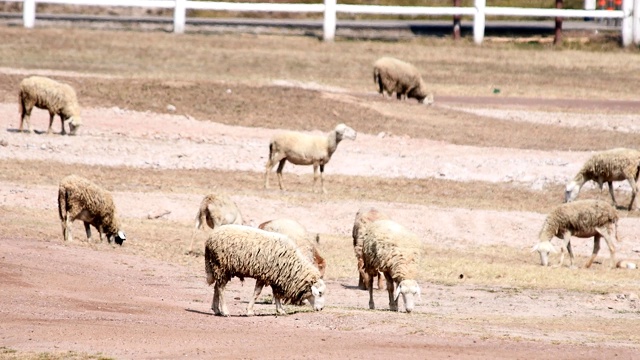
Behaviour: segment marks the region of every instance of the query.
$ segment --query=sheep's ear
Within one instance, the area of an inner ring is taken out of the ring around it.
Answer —
[[[315,298],[316,297],[320,295],[320,291],[319,290],[316,286],[312,286],[311,291],[312,289],[312,294]]]
[[[418,300],[421,301],[421,289],[419,285],[416,285],[417,294],[418,296]]]
[[[395,290],[394,293],[394,301],[398,301],[397,300],[401,292],[401,285],[398,285]]]
[[[125,240],[126,240],[126,236],[124,232],[120,230],[117,233],[117,235],[120,239]]]
[[[536,246],[535,244],[531,250],[532,253],[538,250],[539,248],[539,243],[536,244]]]

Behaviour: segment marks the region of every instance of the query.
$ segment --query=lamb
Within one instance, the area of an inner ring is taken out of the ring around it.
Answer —
[[[594,246],[592,255],[584,268],[589,268],[595,259],[600,248],[600,238],[604,237],[611,254],[611,267],[615,267],[615,250],[612,239],[613,235],[618,241],[617,230],[618,213],[612,206],[602,200],[582,200],[563,204],[555,208],[549,213],[539,234],[539,243],[534,246],[532,251],[539,251],[542,266],[549,266],[549,252],[556,252],[550,241],[555,236],[562,239],[561,255],[558,267],[564,265],[564,249],[568,251],[570,258],[570,266],[573,266],[574,256],[570,241],[571,236],[586,238],[594,237]]]
[[[61,135],[66,135],[65,123],[69,123],[70,135],[75,135],[79,126],[83,124],[80,115],[80,108],[75,91],[70,85],[53,80],[49,78],[37,76],[33,76],[23,79],[20,84],[19,97],[19,108],[21,115],[21,119],[19,131],[22,132],[25,121],[28,128],[28,133],[32,133],[32,127],[30,121],[31,112],[34,106],[39,108],[48,110],[50,115],[50,122],[47,134],[52,133],[52,125],[55,115],[59,115],[61,119],[62,127]]]
[[[314,173],[314,179],[313,188],[315,191],[318,175],[318,166],[320,169],[320,175],[322,190],[323,194],[327,192],[324,186],[324,178],[323,180],[324,167],[329,161],[336,150],[339,143],[344,139],[356,140],[356,131],[344,124],[339,124],[326,136],[321,136],[305,134],[297,132],[287,132],[276,134],[271,140],[269,146],[269,157],[266,166],[264,185],[265,189],[269,189],[269,174],[272,168],[278,163],[277,173],[280,190],[284,190],[282,182],[282,170],[287,160],[293,164],[298,165],[313,165]]]
[[[422,252],[421,242],[416,235],[401,225],[391,220],[385,219],[373,222],[366,227],[362,236],[363,242],[363,258],[365,271],[369,274],[369,308],[374,310],[373,289],[373,277],[381,271],[386,277],[390,311],[398,311],[398,296],[402,294],[406,312],[410,313],[414,307],[414,295],[420,297],[421,290],[415,278],[418,271],[418,266]]]
[[[605,181],[607,182],[609,190],[614,206],[618,206],[616,202],[612,185],[612,181],[622,181],[626,179],[629,183],[632,191],[631,200],[628,207],[629,212],[634,209],[634,202],[638,189],[637,183],[640,172],[640,151],[624,148],[617,148],[597,153],[589,158],[571,182],[566,185],[565,194],[565,202],[569,202],[576,199],[582,186],[587,182],[591,180],[597,182],[601,191]]]
[[[433,94],[428,93],[427,87],[422,78],[419,71],[412,65],[403,61],[390,57],[383,57],[374,62],[373,77],[374,81],[378,86],[380,95],[386,91],[390,97],[394,91],[398,100],[404,98],[415,98],[422,104],[427,98],[427,104],[433,103]]]
[[[362,240],[361,236],[364,232],[365,226],[375,221],[390,218],[386,215],[373,207],[364,207],[359,209],[356,214],[352,232],[354,251],[357,262],[357,266],[359,274],[358,288],[364,290],[368,290],[369,277],[364,268],[364,264],[362,256]],[[378,285],[378,289],[384,289],[383,275],[379,273],[377,275],[378,279],[377,283]]]
[[[235,275],[243,281],[245,277],[251,277],[262,283],[270,284],[273,289],[276,307],[276,314],[287,314],[280,301],[297,303],[307,300],[315,311],[320,311],[324,308],[326,286],[321,278],[319,270],[308,260],[303,256],[301,252],[290,244],[285,235],[269,232],[247,226],[237,225],[224,225],[214,229],[205,245],[205,269],[207,276],[207,283],[210,285],[215,283],[212,309],[216,315],[228,316],[229,312],[226,306],[224,298],[224,291],[226,285]],[[247,315],[253,314],[252,302],[247,310]]]
[[[202,199],[196,218],[195,227],[192,233],[191,242],[189,247],[188,254],[192,253],[195,236],[196,231],[202,228],[205,223],[212,229],[225,224],[243,224],[242,216],[236,204],[232,201],[230,197],[224,194],[208,194]]]
[[[92,225],[98,230],[100,237],[100,241],[102,241],[102,234],[105,234],[109,243],[113,240],[117,245],[122,245],[126,238],[125,232],[121,230],[121,226],[117,216],[115,205],[109,192],[108,192],[86,178],[74,175],[70,175],[62,179],[59,186],[58,201],[59,216],[62,223],[63,236],[65,241],[72,241],[71,224],[74,220],[79,219],[83,221],[89,243],[91,240],[91,234],[90,225]]]

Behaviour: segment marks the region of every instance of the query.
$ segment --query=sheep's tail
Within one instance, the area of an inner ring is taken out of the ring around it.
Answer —
[[[379,93],[383,93],[384,89],[384,88],[380,74],[380,70],[376,67],[374,67],[373,74],[373,79],[375,84],[377,84],[379,89]]]
[[[274,151],[273,149],[274,145],[273,142],[270,142],[269,147],[269,160],[273,159],[272,158],[273,152]]]
[[[208,242],[206,242],[205,245],[204,255],[205,263],[205,268],[207,279],[207,285],[211,285],[215,282],[214,275],[211,262],[212,258],[210,247],[208,246]]]
[[[58,201],[58,208],[59,216],[61,221],[67,221],[64,217],[63,213],[66,213],[67,206],[68,200],[68,195],[66,190],[63,186],[59,188]]]
[[[18,109],[20,114],[22,114],[24,111],[23,96],[23,92],[24,91],[20,90],[19,95],[19,100],[18,105],[19,105]]]

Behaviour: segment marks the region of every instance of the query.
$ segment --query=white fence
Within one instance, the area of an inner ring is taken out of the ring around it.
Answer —
[[[475,43],[481,44],[484,36],[486,16],[541,17],[621,19],[621,28],[622,46],[640,45],[640,0],[623,0],[621,10],[584,10],[496,7],[486,6],[486,0],[475,0],[474,7],[432,7],[359,5],[337,4],[337,0],[326,0],[322,3],[312,4],[251,3],[240,3],[182,0],[22,0],[24,27],[31,28],[35,25],[36,13],[36,3],[106,6],[119,6],[174,9],[174,33],[184,33],[187,9],[230,11],[279,12],[324,13],[323,39],[331,42],[335,37],[337,13],[360,14],[428,16],[465,15],[473,17],[473,35]]]

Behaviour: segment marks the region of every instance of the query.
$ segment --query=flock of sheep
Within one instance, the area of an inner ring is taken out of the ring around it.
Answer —
[[[216,315],[229,316],[224,297],[225,286],[234,277],[256,279],[256,284],[246,312],[252,316],[255,301],[265,286],[271,286],[277,314],[285,314],[283,303],[300,304],[306,301],[317,311],[324,307],[326,288],[323,278],[327,264],[319,248],[319,235],[308,233],[303,225],[292,219],[276,219],[260,224],[258,228],[243,225],[242,213],[229,197],[223,194],[209,194],[201,201],[188,251],[192,252],[196,231],[206,224],[212,229],[204,246],[204,258],[207,282],[214,285],[212,309]],[[556,207],[546,218],[539,236],[539,243],[531,250],[539,252],[542,265],[549,265],[549,254],[556,251],[550,241],[555,237],[562,239],[560,267],[563,263],[565,249],[569,254],[572,267],[574,258],[570,237],[594,238],[593,254],[585,266],[590,267],[598,252],[600,238],[604,238],[611,252],[611,264],[615,267],[615,250],[612,240],[617,237],[618,216],[615,208],[602,200],[574,201],[583,185],[589,181],[596,181],[600,187],[607,182],[613,203],[617,206],[612,186],[613,181],[629,180],[633,195],[628,209],[633,210],[640,167],[640,152],[629,149],[615,149],[594,155],[566,187],[565,203]],[[378,276],[377,287],[388,291],[390,310],[398,311],[398,298],[402,295],[405,311],[411,312],[422,291],[416,280],[422,255],[422,242],[418,236],[375,208],[362,208],[356,213],[352,234],[356,264],[359,274],[358,288],[370,290],[369,309],[375,309],[373,297],[374,280]],[[85,178],[71,175],[63,178],[59,185],[58,206],[65,241],[71,241],[71,223],[76,219],[84,222],[87,238],[91,241],[90,225],[97,229],[101,240],[104,233],[108,241],[121,245],[127,238],[121,227],[113,200],[109,192]],[[275,135],[269,143],[269,156],[265,168],[264,187],[269,188],[269,174],[276,163],[279,186],[283,190],[282,171],[286,161],[299,165],[312,165],[314,170],[313,190],[316,189],[319,168],[322,192],[326,192],[323,176],[325,166],[343,139],[355,140],[357,131],[344,124],[340,124],[325,136],[309,135],[296,132],[285,132]],[[23,80],[20,85],[19,99],[21,116],[20,131],[26,121],[29,133],[32,129],[28,118],[34,106],[48,110],[50,114],[49,134],[55,114],[61,117],[63,131],[67,123],[73,136],[81,124],[80,109],[74,90],[68,85],[47,78],[34,76]],[[373,74],[380,93],[396,94],[397,98],[414,98],[421,102],[431,103],[433,99],[417,69],[408,63],[386,57],[375,62]]]

